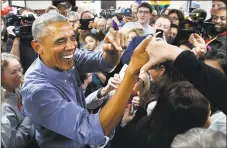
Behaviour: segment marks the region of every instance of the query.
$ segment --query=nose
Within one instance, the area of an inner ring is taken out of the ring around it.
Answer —
[[[221,20],[222,19],[219,18],[215,19],[215,23],[220,24]]]
[[[64,49],[69,50],[74,50],[77,46],[77,41],[68,41],[66,45],[66,48]]]
[[[20,78],[22,77],[22,72],[20,71],[17,72],[17,77]]]

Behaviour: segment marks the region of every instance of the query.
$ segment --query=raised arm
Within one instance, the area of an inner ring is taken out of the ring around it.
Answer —
[[[113,128],[115,128],[119,122],[124,112],[125,108],[128,103],[131,93],[133,87],[136,82],[136,77],[139,72],[140,68],[148,61],[148,55],[145,50],[145,49],[149,42],[151,38],[149,35],[135,50],[132,56],[131,60],[127,69],[123,80],[113,97],[108,102],[101,110],[100,113],[100,121],[103,129],[105,133],[105,135],[110,135],[111,131],[112,133]]]

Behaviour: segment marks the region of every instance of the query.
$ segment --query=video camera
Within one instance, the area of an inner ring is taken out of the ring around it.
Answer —
[[[115,15],[120,22],[122,19],[122,15],[123,15],[121,11],[118,9],[119,10],[111,9],[106,9],[108,10],[103,9],[100,13],[100,17],[101,16],[107,19],[110,18],[114,17]]]
[[[14,26],[15,28],[14,32],[17,37],[26,38],[32,38],[32,23],[35,19],[34,15],[30,14],[26,15],[28,16],[23,16],[11,13],[9,13],[9,14],[5,16],[4,21],[6,25],[6,27],[10,26]],[[24,24],[21,23],[23,20]]]
[[[178,34],[177,36],[177,40],[180,40],[180,42],[184,42],[188,40],[191,34],[196,33],[200,35],[202,35],[203,38],[207,38],[208,36],[214,28],[214,24],[210,22],[205,22],[205,18],[201,17],[200,17],[198,13],[190,13],[189,15],[189,19],[185,20],[185,22],[184,23],[187,29],[181,29]]]

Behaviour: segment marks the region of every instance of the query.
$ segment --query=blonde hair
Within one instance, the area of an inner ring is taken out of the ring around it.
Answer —
[[[135,32],[137,35],[138,36],[142,36],[144,34],[144,30],[141,28],[134,28],[132,29],[127,32],[127,37],[131,32]]]
[[[105,26],[107,21],[103,18],[97,18],[96,20],[95,18],[94,24],[95,22],[95,26],[94,26],[97,30],[97,25],[99,21],[104,21],[105,22]]]

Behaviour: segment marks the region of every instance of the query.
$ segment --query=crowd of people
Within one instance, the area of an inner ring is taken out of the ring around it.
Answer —
[[[39,15],[33,10],[26,8],[20,10],[20,16],[32,15],[35,21],[27,21],[21,20],[21,26],[31,26],[31,35],[25,36],[15,32],[16,26],[8,25],[3,21],[2,31],[6,30],[6,38],[2,45],[1,64],[1,144],[2,148],[131,148],[176,148],[213,147],[222,148],[226,147],[227,81],[227,57],[226,0],[212,0],[211,17],[206,20],[206,10],[198,9],[193,10],[189,18],[180,10],[167,7],[161,10],[145,2],[139,3],[133,2],[129,8],[120,8],[115,15],[102,15],[98,16],[87,10],[80,12],[73,9],[69,10],[68,4],[64,2],[48,7],[44,13]]]

